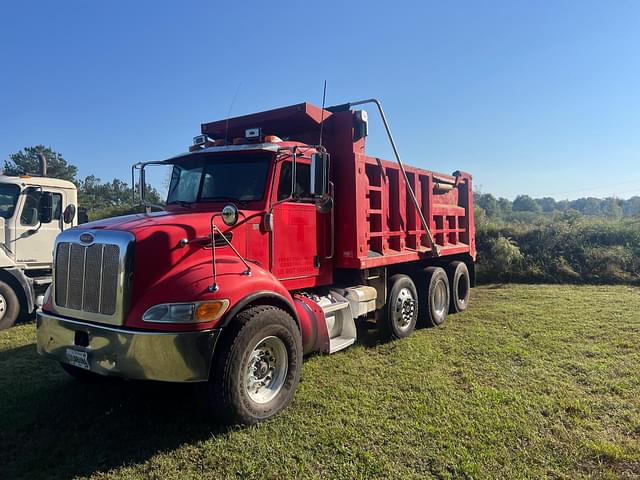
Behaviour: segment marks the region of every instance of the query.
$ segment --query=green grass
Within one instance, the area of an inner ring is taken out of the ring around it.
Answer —
[[[443,328],[419,330],[407,340],[379,344],[372,332],[366,332],[364,343],[333,356],[314,356],[305,362],[302,382],[291,407],[279,416],[256,427],[224,429],[198,413],[194,387],[123,382],[83,385],[68,378],[55,364],[40,358],[35,352],[33,323],[0,332],[0,478],[8,478],[282,478],[301,477],[336,478],[637,478],[640,474],[640,288],[616,286],[489,286],[474,289],[469,312],[451,317]]]

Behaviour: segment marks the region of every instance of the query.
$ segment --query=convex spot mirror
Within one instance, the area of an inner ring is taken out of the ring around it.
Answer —
[[[221,216],[224,223],[228,226],[232,226],[236,224],[238,220],[238,210],[236,206],[232,204],[228,204],[223,207],[221,212]]]
[[[52,214],[53,194],[50,192],[41,192],[39,200],[38,218],[41,223],[50,223],[52,220]]]
[[[75,216],[76,212],[76,206],[73,204],[69,204],[65,209],[63,215],[63,222],[67,224],[72,222]]]
[[[328,193],[328,180],[329,158],[329,153],[316,153],[312,154],[311,159],[310,186],[310,193],[314,196],[320,197]]]

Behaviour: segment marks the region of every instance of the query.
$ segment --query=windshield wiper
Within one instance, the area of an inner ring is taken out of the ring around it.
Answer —
[[[225,197],[219,196],[221,197],[209,197],[203,198],[200,200],[204,202],[211,201],[209,202],[214,201],[212,202],[219,201],[227,201],[236,203],[241,204],[245,204],[251,201],[255,201],[254,199],[248,200],[241,199],[229,197]]]
[[[191,208],[191,206],[193,202],[184,201],[180,200],[173,200],[175,201],[167,202],[167,205],[174,204],[178,204],[178,205]]]

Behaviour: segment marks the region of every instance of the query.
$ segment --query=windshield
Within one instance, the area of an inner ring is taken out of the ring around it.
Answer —
[[[20,191],[18,186],[13,184],[4,184],[0,183],[0,216],[6,219],[11,218],[14,212],[18,196]]]
[[[264,152],[257,153],[253,152],[248,154],[205,154],[199,155],[174,165],[170,182],[167,203],[173,203],[205,201],[232,201],[245,202],[259,200],[263,198],[272,155]]]

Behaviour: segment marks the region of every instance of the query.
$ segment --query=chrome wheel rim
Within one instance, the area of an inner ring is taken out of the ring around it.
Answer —
[[[251,353],[247,364],[245,376],[245,389],[250,399],[255,403],[262,404],[269,402],[279,393],[283,386],[285,381],[288,369],[288,356],[286,347],[284,343],[280,338],[273,336],[268,336],[257,342]]]
[[[5,298],[1,293],[0,296],[0,320],[2,320],[6,314],[7,306]]]
[[[448,307],[448,303],[446,285],[442,279],[436,283],[434,290],[433,304],[434,312],[436,316],[440,317],[444,316],[445,312]]]
[[[416,302],[411,291],[407,288],[402,288],[398,294],[394,306],[392,317],[394,323],[397,329],[404,332],[410,328],[416,313]]]

